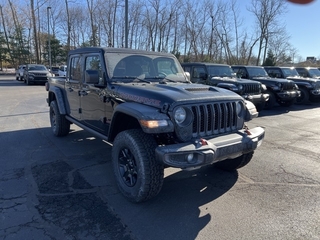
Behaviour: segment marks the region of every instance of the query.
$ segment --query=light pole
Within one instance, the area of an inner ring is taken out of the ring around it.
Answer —
[[[128,48],[128,0],[125,0],[125,48]]]
[[[47,7],[47,11],[48,23],[48,50],[49,66],[50,72],[52,71],[51,60],[51,50],[50,35],[50,27],[49,14],[51,7]]]

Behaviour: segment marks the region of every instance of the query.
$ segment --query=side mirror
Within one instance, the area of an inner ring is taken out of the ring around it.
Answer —
[[[186,77],[188,80],[189,81],[191,81],[190,74],[189,72],[184,72]]]
[[[86,70],[85,73],[85,82],[88,84],[99,84],[99,72],[96,70]]]
[[[199,78],[203,80],[206,80],[208,78],[208,74],[206,73],[199,73]]]

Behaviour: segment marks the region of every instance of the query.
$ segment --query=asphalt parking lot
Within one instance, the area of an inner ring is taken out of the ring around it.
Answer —
[[[276,107],[272,110],[261,112],[260,116],[247,124],[250,126],[263,126],[266,131],[265,141],[255,153],[253,159],[247,166],[234,172],[227,172],[208,167],[195,171],[182,171],[170,168],[165,170],[165,177],[163,189],[156,198],[142,204],[133,204],[124,199],[116,187],[111,170],[110,145],[75,126],[71,126],[72,132],[64,138],[53,137],[50,127],[48,109],[46,102],[46,92],[44,86],[38,85],[27,86],[15,80],[14,76],[0,76],[0,235],[0,239],[76,239],[163,240],[252,239],[278,239],[315,240],[320,238],[320,104],[296,105],[289,108]]]

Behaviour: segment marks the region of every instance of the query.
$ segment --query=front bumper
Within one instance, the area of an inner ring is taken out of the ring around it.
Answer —
[[[185,169],[188,168],[194,168],[212,164],[227,159],[232,159],[255,150],[261,143],[264,138],[265,133],[264,129],[260,127],[258,127],[248,130],[241,130],[236,133],[216,137],[209,139],[198,139],[192,142],[182,143],[156,147],[156,159],[166,165],[173,167]]]
[[[264,103],[269,100],[269,94],[265,93],[261,94],[252,95],[248,94],[242,95],[243,98],[247,100],[252,102],[255,105],[260,103]]]
[[[297,98],[301,96],[301,92],[299,90],[296,90],[292,91],[286,91],[278,92],[276,93],[278,97],[279,98],[283,101],[290,100]]]

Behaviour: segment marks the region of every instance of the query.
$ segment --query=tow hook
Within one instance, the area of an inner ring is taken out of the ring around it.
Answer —
[[[201,138],[200,139],[195,141],[195,145],[199,147],[202,146],[208,145],[207,141],[205,139]]]
[[[248,127],[245,125],[244,128],[245,130],[244,131],[247,135],[251,135],[251,132],[250,132]]]

